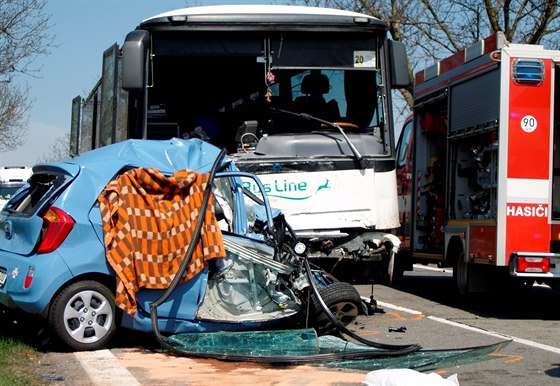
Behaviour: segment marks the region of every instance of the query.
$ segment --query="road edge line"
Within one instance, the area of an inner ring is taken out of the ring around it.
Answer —
[[[521,338],[478,328],[462,323],[451,321],[446,319],[433,316],[427,316],[428,319],[445,324],[484,334],[487,335],[503,339],[511,340],[517,343],[547,351],[558,354],[560,354],[560,348],[547,345]],[[416,315],[422,315],[422,312],[406,308],[383,302],[378,302],[378,304],[386,307],[405,312]]]
[[[113,384],[118,380],[118,384],[131,385],[140,385],[140,382],[124,367],[118,363],[118,358],[108,349],[101,349],[103,350],[75,352],[74,355],[82,367],[88,375],[92,383],[100,386]]]
[[[433,316],[428,316],[428,319],[436,321],[442,323],[465,329],[480,333],[499,338],[507,339],[524,345],[558,354],[560,354],[560,348],[555,347],[543,344],[525,339],[509,335],[487,330],[482,329],[464,324]]]
[[[377,304],[382,306],[386,307],[399,311],[401,311],[416,315],[423,315],[423,313],[422,312],[406,308],[388,303],[380,301],[378,301]]]

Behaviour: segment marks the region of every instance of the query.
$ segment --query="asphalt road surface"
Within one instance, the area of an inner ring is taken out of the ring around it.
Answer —
[[[403,342],[416,341],[425,347],[438,348],[465,347],[479,344],[492,343],[505,339],[513,341],[491,360],[442,370],[448,373],[457,373],[461,386],[478,385],[560,385],[560,295],[546,286],[536,285],[525,291],[506,291],[481,294],[465,299],[458,299],[453,292],[452,271],[426,269],[421,266],[406,274],[405,279],[394,288],[379,286],[374,287],[374,295],[387,312],[385,316],[394,315],[393,324],[407,327],[405,334],[384,333],[388,341]],[[372,289],[359,285],[362,296]],[[376,325],[380,331],[383,325],[375,320]],[[400,316],[405,318],[399,323]]]
[[[560,295],[545,286],[535,286],[523,292],[502,292],[458,300],[452,292],[451,271],[430,270],[420,267],[406,274],[402,283],[392,288],[379,285],[373,287],[373,294],[379,305],[379,311],[370,316],[361,316],[350,328],[367,339],[385,343],[420,343],[424,348],[439,349],[470,347],[506,341],[512,341],[504,348],[478,362],[434,369],[441,377],[446,378],[456,374],[461,386],[484,385],[516,386],[537,385],[560,385]],[[126,385],[319,385],[362,385],[368,371],[363,371],[317,368],[312,366],[270,366],[248,363],[237,363],[177,357],[161,353],[151,337],[122,331],[119,338],[111,349],[90,353],[68,353],[50,350],[42,360],[44,378],[49,384],[66,385],[108,385],[116,383]],[[372,289],[370,285],[357,285],[362,296],[370,297]]]

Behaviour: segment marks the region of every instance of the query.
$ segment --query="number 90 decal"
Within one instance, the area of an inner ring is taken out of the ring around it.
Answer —
[[[536,130],[537,126],[538,123],[536,118],[530,115],[527,115],[522,118],[520,123],[521,127],[525,132],[530,133]]]

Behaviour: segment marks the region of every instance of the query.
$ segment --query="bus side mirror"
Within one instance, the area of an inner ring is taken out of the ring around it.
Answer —
[[[149,42],[149,33],[144,30],[136,30],[129,33],[125,40],[122,51],[122,72],[122,88],[127,91],[135,91],[142,90],[146,82],[147,70],[147,57]]]
[[[402,42],[392,40],[388,40],[389,53],[390,57],[391,85],[392,88],[405,88],[410,85],[410,81],[408,67],[408,59],[405,46]]]

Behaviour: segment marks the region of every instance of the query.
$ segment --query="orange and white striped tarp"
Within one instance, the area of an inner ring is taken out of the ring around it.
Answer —
[[[195,229],[209,175],[187,170],[178,171],[169,178],[156,169],[146,168],[136,168],[128,171],[109,182],[98,198],[103,222],[104,238],[107,260],[117,275],[116,305],[132,315],[137,311],[135,294],[141,288],[161,289],[168,288],[184,259]],[[201,235],[184,275],[183,281],[191,279],[204,269],[207,260],[225,256],[222,235],[215,216],[213,195],[211,194],[201,230]]]

